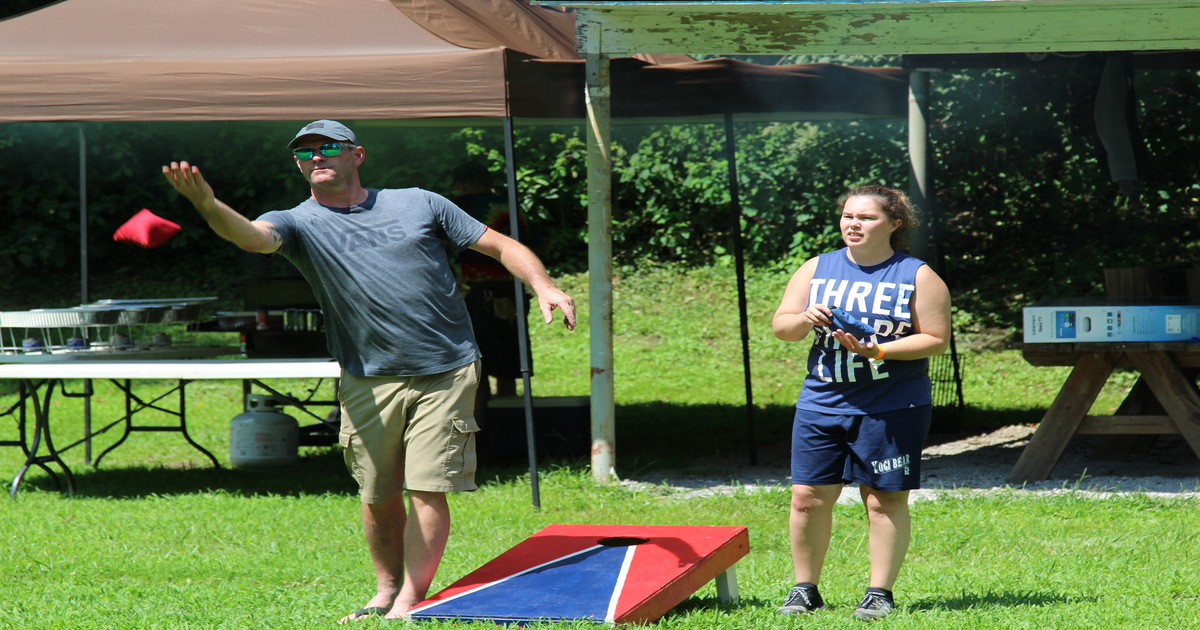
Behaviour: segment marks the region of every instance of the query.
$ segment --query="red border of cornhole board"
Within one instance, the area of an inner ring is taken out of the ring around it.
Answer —
[[[654,621],[733,565],[750,551],[748,529],[742,526],[647,526],[625,525],[556,525],[546,527],[410,610],[418,620],[422,609],[523,572],[594,547],[606,539],[645,539],[644,543],[637,544],[633,562],[627,572],[611,619],[612,623],[645,623]],[[495,618],[511,622],[513,617],[497,609]],[[546,610],[541,618],[563,618],[550,610]]]

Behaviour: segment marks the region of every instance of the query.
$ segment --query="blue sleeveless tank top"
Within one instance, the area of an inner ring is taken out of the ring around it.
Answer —
[[[815,338],[808,357],[808,373],[797,402],[797,408],[823,413],[855,415],[884,412],[915,406],[931,404],[931,384],[928,374],[928,359],[906,360],[885,359],[877,361],[849,352],[834,340],[828,327],[814,327]],[[869,341],[883,343],[914,333],[909,305],[914,290],[916,274],[924,262],[898,251],[888,260],[878,265],[867,267],[856,265],[843,249],[819,255],[817,267],[809,291],[809,305],[821,304],[840,307],[878,331]]]

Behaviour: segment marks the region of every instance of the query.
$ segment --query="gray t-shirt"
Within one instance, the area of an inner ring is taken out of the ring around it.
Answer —
[[[294,264],[309,282],[323,311],[329,348],[344,370],[359,376],[413,376],[439,373],[471,363],[480,357],[469,318],[448,259],[447,244],[456,254],[477,241],[487,228],[441,195],[415,188],[403,189],[370,189],[365,203],[349,208],[327,208],[311,198],[289,210],[267,212],[258,218],[275,226],[284,240],[278,252]]]

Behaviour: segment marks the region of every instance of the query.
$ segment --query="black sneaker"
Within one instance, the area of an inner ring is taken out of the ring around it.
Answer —
[[[825,607],[823,600],[816,586],[809,584],[795,586],[788,594],[783,605],[776,610],[783,614],[801,614],[821,609]]]
[[[871,590],[868,590],[853,614],[860,620],[869,621],[882,618],[887,616],[894,610],[895,606],[893,599],[890,595]]]

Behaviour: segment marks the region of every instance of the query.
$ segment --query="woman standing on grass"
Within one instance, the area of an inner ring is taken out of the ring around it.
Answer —
[[[923,262],[897,250],[905,246],[908,234],[917,224],[915,211],[904,192],[879,186],[862,186],[842,195],[840,229],[845,248],[807,260],[790,280],[772,322],[775,335],[783,341],[800,341],[817,329],[808,360],[808,373],[796,405],[792,441],[792,492],[789,527],[796,584],[778,611],[787,614],[805,613],[826,607],[817,587],[831,537],[833,509],[845,483],[858,483],[869,521],[870,583],[854,615],[866,620],[884,617],[895,608],[892,590],[908,548],[911,532],[908,491],[919,487],[921,451],[930,426],[932,397],[927,357],[941,354],[948,348],[951,324],[949,291],[939,276]],[[875,331],[852,332],[855,323],[834,315],[838,307]]]

